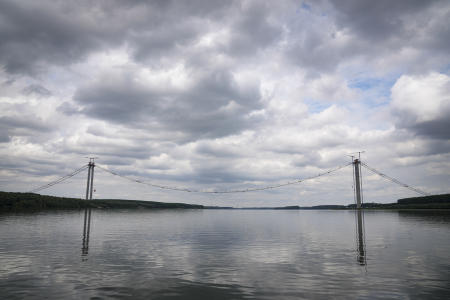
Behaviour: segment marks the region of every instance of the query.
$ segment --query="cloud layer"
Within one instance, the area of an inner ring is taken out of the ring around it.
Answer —
[[[349,153],[364,150],[363,158],[368,164],[404,181],[433,193],[448,193],[450,134],[450,79],[449,75],[450,31],[450,6],[447,1],[277,1],[157,1],[1,1],[0,6],[0,109],[0,183],[3,190],[24,191],[66,174],[84,163],[88,155],[99,156],[98,163],[122,174],[160,184],[212,190],[243,188],[272,184],[313,175],[347,162]],[[272,192],[214,197],[161,191],[127,183],[98,171],[96,197],[180,201],[213,205],[308,205],[352,202],[352,170],[347,169],[336,175]],[[365,185],[367,201],[389,202],[412,194],[367,174]],[[83,193],[83,176],[50,189],[46,193],[80,197]]]

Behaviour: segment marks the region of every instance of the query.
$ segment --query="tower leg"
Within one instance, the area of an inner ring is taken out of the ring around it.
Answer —
[[[93,191],[93,187],[94,171],[95,163],[92,163],[91,166],[91,171],[90,186],[90,200],[92,200]]]
[[[357,209],[361,209],[361,187],[360,161],[359,159],[355,159],[353,163],[354,164],[355,182],[356,199],[357,203],[356,202],[357,208]]]
[[[88,173],[86,189],[86,200],[90,199],[89,198],[90,183],[91,181],[90,176],[91,178],[91,164],[89,161],[88,167],[89,165],[88,169]]]

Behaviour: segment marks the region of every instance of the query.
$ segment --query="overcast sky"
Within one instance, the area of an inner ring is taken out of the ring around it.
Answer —
[[[87,163],[86,156],[96,156],[98,165],[129,177],[157,184],[214,191],[258,187],[304,178],[350,162],[349,153],[363,150],[362,160],[369,165],[406,183],[432,193],[448,193],[450,180],[450,2],[413,0],[345,1],[236,1],[192,0],[188,1],[98,0],[0,0],[0,190],[25,192],[69,173]],[[127,181],[95,168],[95,198],[115,198],[237,206],[265,206],[343,204],[353,203],[352,169],[347,167],[326,177],[270,191],[239,194],[207,195],[163,190]],[[363,169],[365,202],[391,202],[417,194],[382,179]],[[40,193],[83,198],[87,170],[65,182]]]

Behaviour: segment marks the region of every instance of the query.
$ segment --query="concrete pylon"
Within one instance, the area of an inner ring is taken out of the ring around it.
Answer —
[[[357,201],[356,205],[357,209],[361,209],[361,172],[360,161],[359,159],[355,159],[353,162],[354,167],[354,171],[355,177],[354,175],[355,180],[354,185],[355,183],[356,201]]]
[[[94,158],[90,158],[90,160],[88,164],[88,173],[86,191],[86,200],[92,200],[93,190],[94,169],[95,165],[94,160]]]

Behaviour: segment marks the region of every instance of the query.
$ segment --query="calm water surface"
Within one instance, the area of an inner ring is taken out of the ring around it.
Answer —
[[[0,298],[11,299],[97,299],[106,298],[187,299],[326,299],[332,298],[353,299],[450,299],[450,213],[377,211],[365,213],[365,246],[359,248],[354,211],[220,210],[99,211],[92,210],[88,239],[83,234],[88,228],[84,226],[85,211],[67,212],[50,212],[31,214],[0,214]]]

